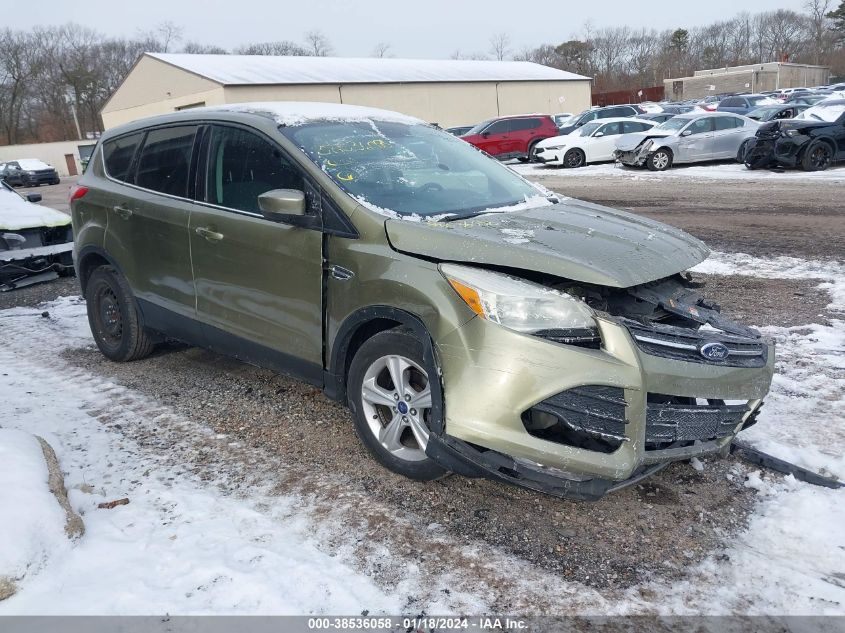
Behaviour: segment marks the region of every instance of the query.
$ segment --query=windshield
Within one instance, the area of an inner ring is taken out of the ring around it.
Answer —
[[[749,112],[746,116],[753,119],[766,119],[770,116],[773,115],[779,111],[779,107],[761,107]]]
[[[281,128],[283,133],[305,152],[308,157],[327,174],[348,194],[364,204],[404,215],[436,216],[441,214],[470,215],[482,210],[519,204],[533,198],[545,198],[544,194],[505,166],[485,155],[463,140],[425,125],[377,121],[327,121]]]
[[[659,131],[671,131],[669,132],[677,131],[681,129],[690,122],[689,118],[673,117],[652,129]]]
[[[464,135],[471,135],[480,134],[483,130],[485,128],[492,123],[496,119],[489,119],[478,124],[470,128]]]
[[[845,112],[845,102],[840,104],[822,105],[817,105],[810,108],[801,113],[798,118],[822,121],[832,123],[837,121]]]
[[[599,128],[603,123],[594,121],[586,124],[579,128],[577,132],[579,136],[589,136]]]

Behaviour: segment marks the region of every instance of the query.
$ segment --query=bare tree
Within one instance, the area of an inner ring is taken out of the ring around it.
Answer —
[[[186,42],[182,49],[182,53],[201,54],[228,54],[228,51],[224,48],[214,45],[208,45],[195,42]]]
[[[371,57],[379,58],[392,57],[391,51],[391,45],[386,42],[378,42],[374,47]]]
[[[821,63],[822,57],[829,53],[833,40],[831,33],[831,21],[827,14],[831,11],[832,4],[831,0],[807,0],[803,6],[808,15],[808,26],[812,43],[812,57],[813,63],[817,65]]]
[[[311,54],[311,51],[298,44],[285,40],[274,42],[254,43],[242,46],[235,49],[235,54],[246,55],[296,56],[307,56]]]
[[[329,56],[333,53],[333,48],[327,37],[320,30],[310,30],[305,35],[306,47],[309,51],[309,53],[315,56]]]
[[[490,52],[496,60],[502,61],[510,54],[510,46],[511,40],[509,35],[503,31],[492,36],[490,40]]]

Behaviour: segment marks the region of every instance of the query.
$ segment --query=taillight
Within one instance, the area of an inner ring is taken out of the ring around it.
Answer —
[[[87,187],[79,185],[75,185],[71,187],[69,197],[69,203],[74,201],[80,199],[86,195],[89,189]]]

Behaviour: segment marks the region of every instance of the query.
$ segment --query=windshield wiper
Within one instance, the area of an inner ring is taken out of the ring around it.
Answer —
[[[503,209],[520,203],[516,202],[498,207],[491,207],[471,212],[465,214],[446,217],[440,220],[440,222],[450,222],[472,218],[487,214],[507,213]],[[545,198],[553,204],[558,204],[560,200],[556,195]]]

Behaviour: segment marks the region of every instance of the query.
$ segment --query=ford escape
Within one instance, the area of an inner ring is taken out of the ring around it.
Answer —
[[[773,377],[774,349],[753,330],[724,318],[685,271],[708,256],[706,245],[679,230],[634,215],[575,200],[557,198],[458,138],[412,118],[386,111],[332,104],[268,103],[197,109],[135,122],[103,133],[86,172],[71,195],[77,269],[95,341],[104,355],[119,362],[143,358],[164,338],[178,339],[307,380],[350,407],[359,439],[382,465],[414,479],[429,480],[449,472],[488,477],[569,498],[594,499],[652,473],[672,461],[726,450],[734,435],[752,423]]]

